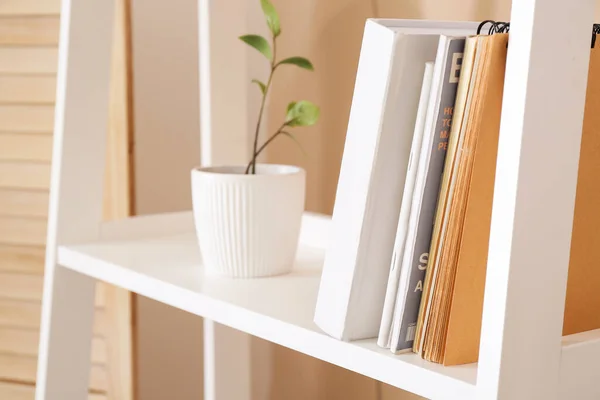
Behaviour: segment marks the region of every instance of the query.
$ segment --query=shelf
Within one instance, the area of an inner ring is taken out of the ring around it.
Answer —
[[[290,274],[278,277],[247,280],[240,280],[204,276],[191,213],[178,213],[124,220],[102,227],[103,239],[97,243],[60,246],[58,250],[58,263],[65,267],[158,301],[231,327],[423,396],[436,399],[451,398],[469,399],[474,398],[477,369],[476,364],[454,367],[445,367],[424,361],[414,354],[395,355],[377,346],[375,339],[348,343],[339,341],[322,333],[313,321],[313,317],[329,223],[328,217],[308,214],[304,217],[301,241],[294,271]]]

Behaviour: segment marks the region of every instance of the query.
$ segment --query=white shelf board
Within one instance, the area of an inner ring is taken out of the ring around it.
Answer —
[[[375,339],[355,342],[341,342],[326,335],[312,322],[323,260],[326,234],[329,224],[328,218],[309,215],[304,218],[300,246],[294,271],[290,274],[277,277],[247,280],[239,280],[203,275],[201,260],[190,212],[167,215],[135,218],[119,222],[104,230],[110,238],[97,243],[60,246],[58,252],[58,263],[62,266],[200,316],[334,364],[428,398],[439,399],[474,399],[477,370],[476,364],[453,367],[445,367],[425,361],[413,353],[396,355],[377,346]]]

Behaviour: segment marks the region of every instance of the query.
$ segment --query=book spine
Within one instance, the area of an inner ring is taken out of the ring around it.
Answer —
[[[370,201],[372,181],[371,176],[377,156],[380,127],[392,65],[395,42],[394,33],[372,21],[367,21],[365,28],[344,150],[332,220],[332,238],[326,253],[314,317],[315,322],[324,332],[338,339],[349,340],[348,324],[351,297],[353,288],[361,278],[359,258],[364,241],[361,237],[362,230],[368,228],[370,223],[367,207]]]
[[[399,340],[394,352],[412,348],[417,330],[417,324],[429,254],[435,216],[448,142],[463,56],[465,43],[465,38],[452,38],[449,42],[439,106],[435,128],[435,134],[431,149],[428,172],[426,177],[424,191],[417,228],[414,253],[405,294],[405,303],[399,335]]]

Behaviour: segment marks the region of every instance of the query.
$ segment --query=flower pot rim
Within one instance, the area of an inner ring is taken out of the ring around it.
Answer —
[[[254,179],[259,177],[272,176],[278,176],[295,175],[305,173],[305,170],[301,167],[293,165],[261,163],[257,163],[257,169],[261,169],[255,174],[245,174],[244,172],[247,166],[238,164],[201,167],[195,167],[192,169],[192,173],[198,173],[223,176],[245,177],[248,179]]]

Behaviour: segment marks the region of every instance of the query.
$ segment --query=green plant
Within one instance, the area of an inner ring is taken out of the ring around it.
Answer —
[[[266,84],[256,78],[251,81],[259,87],[262,94],[261,103],[254,138],[252,158],[247,166],[245,173],[256,174],[256,161],[261,152],[275,139],[281,135],[288,137],[299,144],[294,135],[287,130],[287,128],[313,125],[317,122],[320,112],[319,107],[309,101],[304,100],[295,102],[290,102],[287,107],[285,119],[281,126],[260,147],[258,143],[260,130],[267,96],[272,83],[274,74],[278,67],[288,64],[297,66],[310,71],[314,70],[312,63],[304,57],[292,57],[277,61],[276,57],[277,51],[277,39],[281,33],[279,17],[272,3],[268,0],[260,0],[262,9],[272,38],[271,45],[262,35],[243,35],[239,39],[255,49],[265,56],[270,63],[270,71]]]

